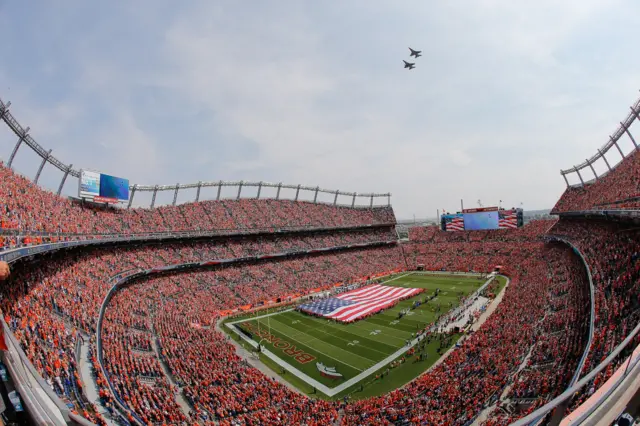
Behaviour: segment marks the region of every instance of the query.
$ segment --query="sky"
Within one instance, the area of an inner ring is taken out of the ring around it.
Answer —
[[[224,180],[268,181],[360,192],[389,192],[397,218],[433,217],[437,210],[457,210],[463,198],[466,207],[501,205],[533,210],[552,207],[566,186],[559,172],[593,155],[608,139],[640,95],[640,58],[638,48],[640,2],[633,0],[505,0],[397,1],[365,0],[317,1],[147,0],[92,2],[77,0],[43,1],[0,0],[0,26],[3,30],[3,59],[0,63],[0,99],[11,102],[11,112],[36,141],[64,163],[128,178],[133,183],[148,185]],[[23,145],[14,162],[17,171],[33,178],[41,161]],[[0,124],[0,155],[6,162],[17,139],[5,126]],[[41,174],[40,185],[56,190],[62,174],[48,165]],[[409,46],[423,51],[413,71],[403,69],[402,60],[408,60]],[[67,181],[64,193],[77,194],[77,179]],[[161,193],[156,203],[171,203],[174,193]],[[150,202],[150,194],[136,195],[134,205]],[[193,200],[195,192],[182,192],[178,202]],[[620,144],[626,154],[633,146],[626,138]],[[606,156],[615,164],[621,156],[612,151]],[[200,198],[216,197],[213,189]],[[236,195],[230,188],[222,196]]]

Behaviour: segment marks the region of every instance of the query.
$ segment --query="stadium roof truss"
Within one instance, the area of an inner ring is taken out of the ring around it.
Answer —
[[[613,170],[617,165],[611,166],[605,155],[611,148],[615,147],[620,155],[623,161],[625,156],[618,143],[621,137],[626,134],[634,145],[634,151],[638,149],[638,145],[635,139],[629,129],[636,119],[640,122],[640,98],[630,108],[630,112],[624,120],[620,122],[620,126],[613,134],[609,136],[609,140],[591,157],[587,159],[583,162],[570,168],[565,170],[561,170],[561,174],[565,180],[567,187],[576,186],[582,186],[595,180]],[[593,164],[602,157],[607,167],[608,171],[600,176],[596,173]],[[574,186],[570,184],[566,176],[572,173],[576,173],[581,183]],[[580,172],[589,167],[594,176],[593,180],[585,181]]]
[[[281,189],[292,189],[296,191],[294,201],[298,201],[301,191],[307,191],[312,194],[314,203],[327,203],[318,200],[318,194],[328,194],[333,195],[333,202],[328,204],[338,205],[338,196],[348,197],[352,200],[349,204],[340,204],[352,207],[363,207],[373,208],[375,199],[386,199],[386,204],[375,203],[375,206],[385,205],[390,206],[391,193],[360,193],[323,189],[318,186],[312,187],[299,184],[295,185],[279,183],[262,182],[226,181],[201,181],[196,183],[168,185],[144,185],[136,184],[130,185],[130,196],[127,207],[131,207],[136,192],[152,192],[151,209],[155,206],[157,192],[170,191],[174,192],[172,205],[176,205],[179,191],[187,189],[196,189],[195,203],[199,201],[201,189],[208,187],[218,187],[216,200],[220,200],[222,187],[237,187],[237,194],[236,199],[241,199],[242,188],[249,187],[257,188],[256,200],[261,197],[262,188],[277,188],[275,199],[280,200]],[[52,150],[46,150],[29,135],[30,127],[22,127],[9,110],[11,102],[3,102],[0,98],[0,117],[18,138],[6,166],[11,167],[20,146],[24,143],[43,159],[34,178],[36,185],[46,163],[51,164],[64,173],[56,193],[60,196],[68,175],[80,178],[80,170],[74,169],[72,164],[67,165],[51,154]],[[356,203],[359,199],[364,199],[367,201]]]

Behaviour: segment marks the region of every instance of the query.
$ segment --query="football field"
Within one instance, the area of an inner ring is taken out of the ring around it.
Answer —
[[[370,384],[381,371],[388,371],[386,386],[376,386],[365,394],[379,393],[404,384],[425,370],[457,340],[458,335],[443,344],[436,338],[419,350],[427,355],[424,363],[414,362],[414,356],[406,364],[421,364],[408,367],[395,362],[389,371],[391,362],[402,358],[418,331],[435,322],[439,316],[458,306],[461,298],[475,291],[485,283],[486,279],[470,276],[411,273],[389,277],[383,285],[412,288],[424,288],[424,292],[372,316],[352,323],[346,324],[320,317],[311,316],[292,309],[233,320],[226,328],[237,327],[245,340],[252,340],[278,358],[266,360],[261,356],[264,363],[304,392],[314,393],[321,389],[330,389],[325,396],[342,396],[365,383]],[[328,375],[319,368],[318,363],[335,372]],[[437,288],[440,292],[434,298]],[[416,307],[416,300],[421,304]]]

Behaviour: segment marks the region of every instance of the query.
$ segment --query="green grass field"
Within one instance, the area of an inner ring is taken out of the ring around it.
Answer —
[[[289,310],[258,319],[250,317],[232,320],[237,327],[250,332],[254,340],[273,353],[302,372],[329,388],[337,387],[405,347],[408,340],[414,339],[416,331],[436,321],[439,316],[458,306],[460,297],[472,293],[485,283],[485,279],[461,276],[437,276],[415,273],[410,275],[391,277],[384,285],[417,288],[424,288],[425,292],[415,297],[401,302],[393,307],[366,319],[349,324],[345,324],[326,319],[313,317],[293,310]],[[354,398],[362,398],[383,393],[403,385],[430,367],[439,357],[438,349],[440,345],[438,340],[433,340],[423,351],[428,354],[426,360],[417,362],[412,359],[388,371],[389,375],[377,380],[374,373],[352,385],[332,397],[332,400],[349,394]],[[260,356],[264,363],[303,392],[313,393],[313,387],[276,364],[273,360]],[[333,379],[322,376],[315,365],[317,361],[334,368],[344,376],[340,379]],[[399,312],[411,307],[415,300],[424,301],[427,296],[433,295],[438,287],[441,291],[437,298],[421,305],[399,319]],[[449,345],[439,351],[443,353],[460,338],[455,335]],[[260,339],[265,333],[269,333],[272,337]],[[377,371],[388,370],[387,363]],[[320,391],[315,396],[326,398]],[[502,280],[499,290],[505,284]]]

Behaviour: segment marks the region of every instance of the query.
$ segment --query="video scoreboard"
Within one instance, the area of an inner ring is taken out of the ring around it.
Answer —
[[[109,203],[113,204],[124,201],[128,201],[129,197],[129,183],[128,179],[107,175],[99,172],[82,169],[80,173],[78,191],[78,197],[82,199],[89,200],[98,203]]]
[[[486,208],[466,209],[454,214],[443,214],[441,217],[441,229],[444,231],[457,231],[507,229],[514,229],[523,226],[524,222],[523,217],[523,211],[521,208],[508,210],[495,207],[488,207]]]

